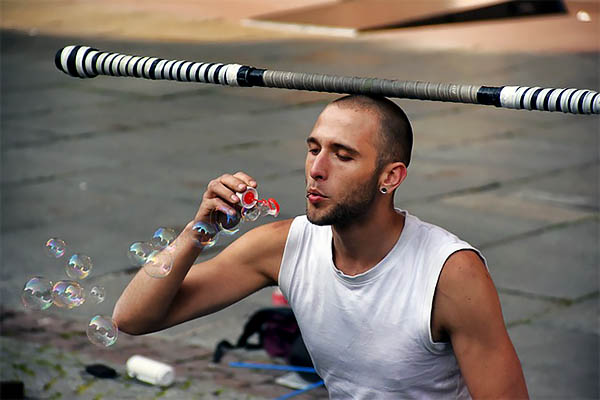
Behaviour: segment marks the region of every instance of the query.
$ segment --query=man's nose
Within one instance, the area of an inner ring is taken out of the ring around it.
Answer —
[[[323,180],[327,178],[328,162],[326,154],[322,151],[313,159],[311,167],[309,172],[312,179],[319,180]]]

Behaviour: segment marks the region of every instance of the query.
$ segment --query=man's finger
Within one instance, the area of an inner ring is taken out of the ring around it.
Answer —
[[[231,190],[235,192],[244,192],[249,185],[249,183],[240,176],[236,176],[237,175],[225,175],[221,177],[220,182],[225,186]]]
[[[241,171],[240,171],[233,175],[234,176],[244,181],[248,187],[249,186],[255,188],[257,187],[257,183],[256,180],[249,175]]]
[[[219,198],[230,204],[237,203],[239,202],[239,198],[235,194],[236,191],[235,186],[237,184],[232,184],[226,185],[221,180],[216,183],[212,184],[208,193],[208,199],[212,200],[213,199]],[[233,189],[229,187],[234,186]]]

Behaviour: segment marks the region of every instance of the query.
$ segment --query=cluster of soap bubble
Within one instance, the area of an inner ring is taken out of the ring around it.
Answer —
[[[88,299],[98,304],[105,300],[105,289],[100,286],[94,286],[87,292],[79,282],[89,277],[93,267],[92,260],[86,254],[76,253],[69,257],[65,267],[65,272],[69,280],[60,280],[54,283],[45,277],[35,276],[25,283],[21,297],[24,307],[33,310],[45,310],[54,305],[61,308],[72,309],[81,306]],[[248,221],[254,222],[262,215],[279,216],[280,206],[275,199],[259,199],[257,191],[249,186],[244,193],[236,193],[240,200],[241,210],[234,215],[216,212],[211,217],[209,222],[196,222],[193,227],[198,245],[207,248],[213,246],[221,235],[232,235],[238,232],[240,223]],[[165,278],[172,270],[174,258],[174,242],[177,237],[176,229],[160,227],[155,231],[150,241],[144,242],[136,242],[130,245],[128,255],[131,262],[137,266],[141,266],[148,275],[154,278]],[[117,341],[118,327],[110,316],[96,315],[89,322],[86,333],[91,343],[103,347],[109,347]],[[67,247],[65,242],[58,238],[51,238],[46,242],[45,251],[48,256],[57,259],[65,256]]]
[[[279,205],[275,199],[271,198],[267,200],[263,199],[259,199],[258,192],[253,187],[248,187],[245,192],[236,194],[240,200],[241,210],[234,215],[216,212],[211,215],[209,222],[199,221],[195,222],[192,229],[196,232],[196,240],[198,245],[204,248],[209,248],[215,245],[220,235],[232,235],[238,232],[240,223],[245,222],[254,222],[262,215],[270,215],[274,217],[278,217],[280,209]]]
[[[165,278],[171,271],[174,261],[172,244],[177,237],[177,232],[172,228],[159,227],[154,233],[151,240],[147,242],[138,241],[131,244],[128,250],[128,257],[132,264],[136,266],[141,266],[148,275],[154,278]]]
[[[70,256],[65,265],[65,274],[71,279],[54,282],[42,276],[36,276],[30,279],[25,283],[21,297],[22,303],[29,310],[46,310],[53,305],[62,308],[71,309],[81,306],[88,300],[96,304],[102,303],[105,299],[105,289],[100,286],[94,286],[86,293],[85,289],[77,280],[82,281],[90,275],[93,265],[91,258],[85,254],[75,253]],[[117,325],[107,316],[97,315],[88,323],[87,334],[92,343],[107,347],[115,343],[118,333]],[[65,255],[67,246],[65,242],[58,238],[51,238],[46,242],[45,251],[49,257],[59,259]],[[103,329],[97,329],[99,325]]]
[[[217,241],[220,234],[232,235],[238,232],[240,223],[247,221],[255,221],[262,215],[278,216],[280,209],[279,205],[275,199],[259,199],[256,189],[249,187],[242,193],[236,193],[240,200],[241,210],[234,215],[216,212],[211,215],[209,222],[197,221],[192,228],[196,233],[196,243],[205,248],[212,247]],[[136,241],[129,246],[128,253],[129,260],[133,265],[142,267],[147,274],[154,278],[164,278],[171,272],[174,260],[174,242],[177,237],[177,232],[172,228],[161,227],[155,231],[150,241]]]

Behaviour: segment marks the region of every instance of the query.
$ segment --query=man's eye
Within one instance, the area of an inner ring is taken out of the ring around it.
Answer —
[[[319,151],[318,149],[309,149],[308,152],[314,155],[317,155]]]
[[[349,161],[353,159],[350,157],[345,156],[341,155],[338,154],[337,156],[339,160],[344,161]]]

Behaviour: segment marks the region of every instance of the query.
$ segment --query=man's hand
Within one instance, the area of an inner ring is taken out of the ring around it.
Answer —
[[[235,215],[239,209],[239,199],[235,192],[244,192],[248,186],[254,188],[258,187],[256,181],[250,176],[243,172],[238,172],[232,175],[230,174],[225,174],[209,182],[207,186],[207,189],[202,198],[202,202],[196,215],[194,221],[212,222],[211,217],[214,212],[219,211],[226,214]]]

